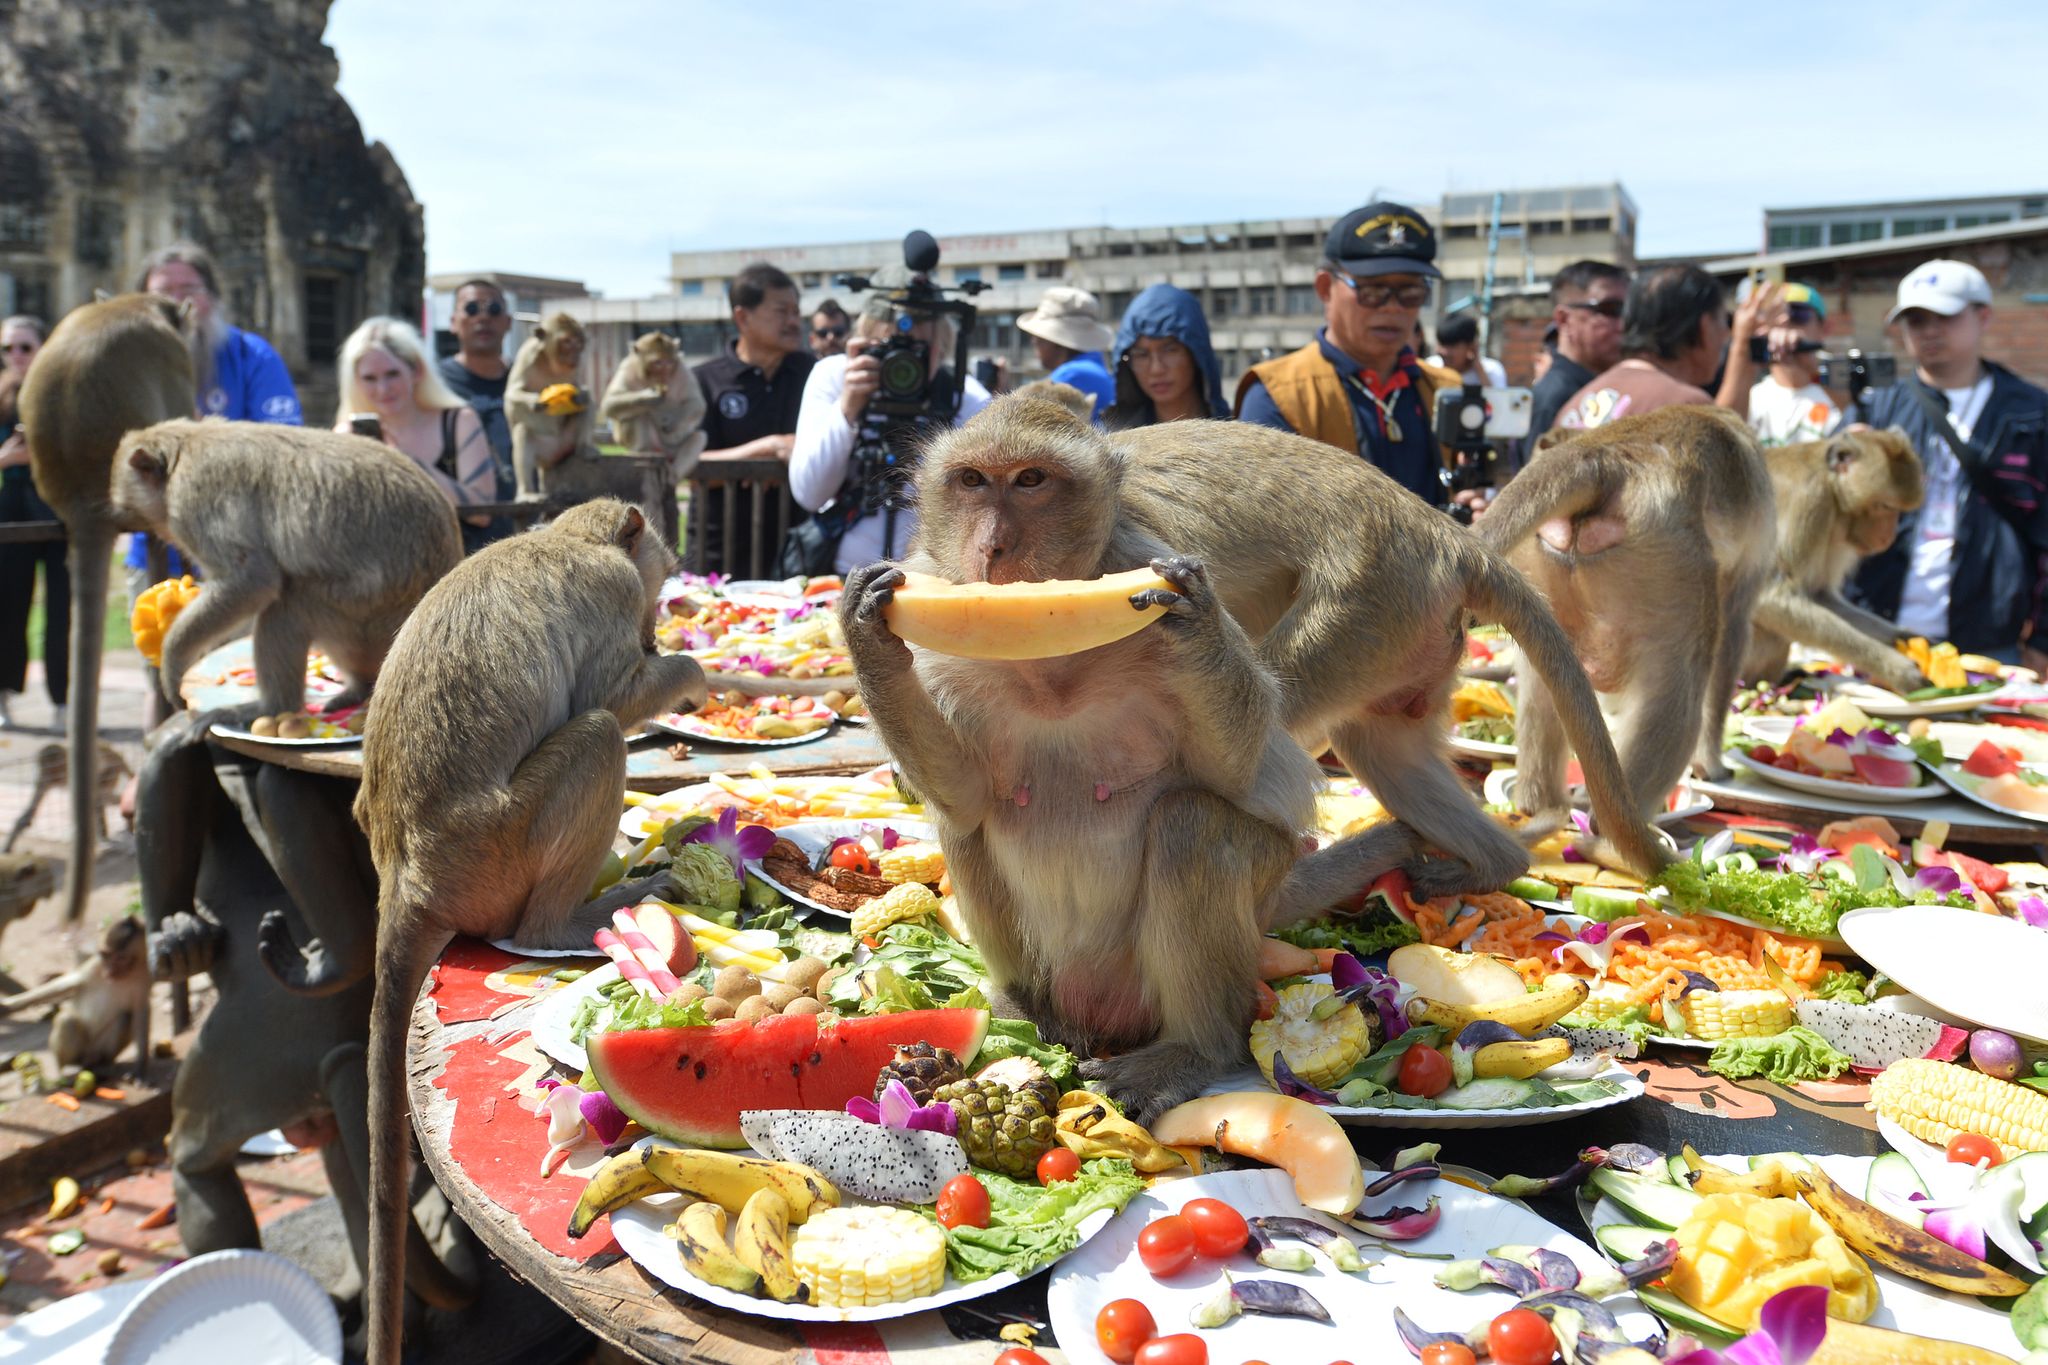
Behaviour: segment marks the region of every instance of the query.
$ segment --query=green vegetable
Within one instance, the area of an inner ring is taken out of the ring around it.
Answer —
[[[1711,1070],[1735,1078],[1763,1075],[1776,1083],[1788,1085],[1801,1080],[1832,1079],[1850,1068],[1853,1060],[1811,1030],[1796,1025],[1772,1037],[1727,1039],[1716,1044],[1708,1062]]]
[[[1420,933],[1414,926],[1398,919],[1387,906],[1382,894],[1368,899],[1366,912],[1359,916],[1330,916],[1271,931],[1272,936],[1298,947],[1342,950],[1363,961],[1390,951],[1395,948],[1420,941]]]
[[[1409,1048],[1416,1046],[1436,1046],[1444,1041],[1444,1028],[1433,1025],[1411,1027],[1354,1065],[1338,1088],[1351,1094],[1351,1083],[1363,1081],[1380,1090],[1392,1090],[1401,1060]]]
[[[1557,1021],[1567,1028],[1595,1028],[1616,1030],[1625,1033],[1640,1051],[1648,1038],[1663,1035],[1665,1031],[1649,1019],[1646,1006],[1636,1005],[1611,1018],[1597,1019],[1572,1015]]]
[[[2048,1349],[2048,1278],[2038,1281],[2012,1305],[2010,1324],[2021,1345],[2031,1351]]]
[[[1462,738],[1476,742],[1510,745],[1516,743],[1515,722],[1512,718],[1490,717],[1476,717],[1460,723],[1456,726],[1457,732]]]
[[[742,887],[725,855],[705,844],[693,842],[673,848],[670,874],[678,899],[691,905],[708,907],[722,915],[735,915],[741,905]]]
[[[1078,1244],[1080,1224],[1098,1210],[1119,1210],[1144,1188],[1129,1162],[1099,1159],[1084,1162],[1074,1179],[1046,1186],[1014,1180],[987,1170],[974,1171],[990,1196],[990,1220],[986,1229],[963,1226],[947,1230],[949,1272],[961,1282],[974,1282],[1006,1270],[1023,1276]],[[935,1217],[931,1207],[919,1211]]]
[[[1959,892],[1945,897],[1927,889],[1905,898],[1894,889],[1883,866],[1855,866],[1855,877],[1825,871],[1813,876],[1728,865],[1709,868],[1694,860],[1684,860],[1665,868],[1650,884],[1667,892],[1674,906],[1684,914],[1705,911],[1742,917],[1774,925],[1806,937],[1834,936],[1840,916],[1855,907],[1915,904],[1943,904],[1969,908],[1968,897]],[[1852,851],[1852,865],[1867,861],[1856,858],[1860,853],[1875,859],[1875,851],[1863,844]],[[1867,886],[1859,885],[1869,870],[1877,872],[1877,883]]]
[[[87,1237],[82,1229],[72,1228],[53,1234],[48,1240],[48,1250],[52,1255],[61,1256],[73,1254],[84,1246]]]
[[[839,974],[828,988],[824,1003],[847,1013],[873,1014],[942,1007],[948,1001],[983,989],[987,972],[978,951],[921,922],[899,922],[882,929],[878,947],[860,969]]]
[[[751,911],[763,911],[787,904],[780,893],[754,873],[750,872],[745,874],[742,897],[744,906]]]
[[[1812,989],[1812,993],[1820,999],[1838,1001],[1858,1005],[1870,1004],[1869,979],[1863,972],[1845,969],[1832,972],[1821,978]]]
[[[622,979],[608,984],[580,1001],[569,1029],[571,1041],[581,1046],[591,1031],[621,1032],[652,1028],[705,1026],[712,1022],[699,1001],[663,1002],[641,994],[627,981]]]
[[[1078,1074],[1079,1059],[1062,1045],[1044,1042],[1035,1024],[1025,1020],[991,1018],[982,1046],[969,1069],[974,1071],[1005,1058],[1022,1055],[1032,1057],[1043,1066],[1054,1083],[1063,1091],[1069,1088]],[[978,1007],[987,1008],[985,999]]]

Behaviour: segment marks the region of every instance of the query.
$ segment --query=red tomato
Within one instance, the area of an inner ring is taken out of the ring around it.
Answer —
[[[2002,1151],[1995,1141],[1983,1135],[1974,1133],[1961,1133],[1950,1140],[1946,1150],[1947,1159],[1952,1162],[1971,1165],[1987,1162],[1992,1166],[2000,1165],[2003,1159]]]
[[[1789,753],[1783,753],[1776,756],[1771,765],[1781,769],[1793,771],[1803,771],[1803,766],[1797,757]]]
[[[1140,1347],[1134,1359],[1136,1365],[1208,1365],[1207,1346],[1201,1337],[1186,1332],[1155,1338]]]
[[[1194,1261],[1196,1253],[1193,1227],[1185,1217],[1174,1213],[1153,1221],[1142,1231],[1138,1240],[1139,1256],[1147,1270],[1156,1277],[1167,1277],[1185,1269]]]
[[[993,1365],[1050,1365],[1045,1357],[1032,1350],[1021,1348],[1013,1348],[1004,1351],[994,1360]]]
[[[1434,1097],[1450,1087],[1453,1078],[1451,1065],[1441,1052],[1432,1047],[1417,1045],[1409,1048],[1403,1055],[1397,1078],[1397,1088],[1404,1093],[1422,1097]]]
[[[1556,1353],[1556,1339],[1547,1321],[1532,1310],[1518,1308],[1506,1311],[1495,1318],[1488,1327],[1487,1340],[1490,1358],[1497,1365],[1549,1365]]]
[[[944,1186],[936,1203],[936,1216],[943,1226],[949,1228],[964,1226],[979,1228],[987,1228],[990,1215],[990,1197],[985,1186],[972,1174],[963,1174],[952,1179]]]
[[[1098,1313],[1096,1321],[1097,1344],[1109,1358],[1120,1365],[1130,1365],[1139,1349],[1156,1334],[1156,1324],[1148,1308],[1140,1301],[1133,1299],[1119,1299],[1106,1304]]]
[[[1777,752],[1774,747],[1764,744],[1756,744],[1749,752],[1749,757],[1755,762],[1762,764],[1773,764],[1777,757]]]
[[[1181,1214],[1192,1227],[1195,1246],[1198,1254],[1205,1258],[1220,1259],[1236,1254],[1244,1248],[1250,1234],[1245,1218],[1232,1207],[1216,1199],[1199,1198],[1183,1206]]]
[[[1470,1348],[1459,1342],[1438,1342],[1424,1347],[1421,1356],[1421,1365],[1476,1365],[1476,1357]]]
[[[832,850],[829,859],[830,866],[849,869],[869,875],[873,875],[873,864],[864,847],[857,843],[849,843],[840,845]]]
[[[1077,1154],[1065,1147],[1056,1146],[1041,1156],[1036,1166],[1036,1175],[1042,1186],[1072,1180],[1078,1175],[1081,1163]]]

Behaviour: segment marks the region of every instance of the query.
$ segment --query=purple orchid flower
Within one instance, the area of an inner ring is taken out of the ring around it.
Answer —
[[[950,1105],[939,1103],[921,1106],[916,1103],[914,1096],[900,1080],[892,1080],[885,1086],[879,1101],[857,1096],[849,1099],[845,1105],[845,1111],[863,1122],[898,1129],[932,1131],[949,1137],[957,1134],[957,1114]]]
[[[720,812],[716,821],[701,825],[684,837],[683,843],[704,843],[724,854],[730,861],[736,878],[743,877],[744,863],[760,859],[774,846],[776,836],[770,828],[762,825],[750,825],[738,829],[736,811],[728,806]]]
[[[2031,926],[2041,929],[2048,929],[2048,901],[2037,895],[2028,895],[2019,899],[2016,906],[2020,917]]]
[[[1410,1025],[1397,1005],[1399,982],[1390,975],[1366,966],[1349,952],[1339,952],[1333,958],[1331,974],[1333,988],[1340,999],[1352,1000],[1363,994],[1370,1000],[1381,1021],[1384,1039],[1389,1041],[1404,1034]]]
[[[578,1102],[580,1115],[600,1144],[608,1147],[617,1141],[624,1131],[629,1119],[603,1091],[584,1092]]]
[[[1912,878],[1915,889],[1929,890],[1945,895],[1964,889],[1966,884],[1961,876],[1951,867],[1940,865],[1931,865],[1920,868]]]
[[[1551,951],[1554,960],[1562,965],[1568,955],[1576,958],[1594,971],[1596,981],[1604,981],[1615,953],[1631,937],[1648,944],[1652,941],[1646,922],[1639,918],[1630,918],[1611,924],[1595,922],[1582,927],[1576,937],[1559,942]]]
[[[1823,862],[1839,856],[1839,850],[1821,844],[1812,836],[1802,831],[1794,835],[1788,849],[1779,855],[1774,863],[1777,870],[1784,873],[1813,874]]]
[[[1767,1301],[1759,1312],[1759,1330],[1734,1342],[1720,1352],[1704,1346],[1670,1359],[1666,1365],[1804,1365],[1818,1350],[1827,1333],[1826,1309],[1828,1290],[1820,1285],[1805,1285],[1782,1291]]]

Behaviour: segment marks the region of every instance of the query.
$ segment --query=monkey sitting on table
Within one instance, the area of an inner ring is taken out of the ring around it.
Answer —
[[[888,748],[938,830],[959,902],[1001,1001],[1080,1054],[1122,1050],[1082,1067],[1144,1123],[1245,1058],[1259,936],[1266,927],[1319,909],[1415,852],[1410,831],[1392,822],[1298,860],[1300,834],[1312,825],[1316,770],[1280,723],[1279,690],[1199,564],[1132,523],[1123,512],[1124,458],[1089,425],[1059,403],[1013,394],[927,449],[917,476],[919,537],[905,565],[868,565],[851,575],[839,609],[863,696]],[[960,583],[1087,579],[1148,566],[1174,586],[1135,593],[1133,607],[1166,606],[1156,626],[1078,655],[993,663],[912,650],[889,630],[882,613],[908,569]]]
[[[1529,464],[1503,490],[1473,530],[1531,577],[1572,639],[1594,688],[1613,700],[1617,748],[1640,811],[1654,813],[1691,762],[1710,778],[1726,775],[1721,753],[1725,716],[1750,634],[1751,612],[1775,563],[1776,525],[1771,482],[1756,441],[1741,419],[1721,408],[1678,405],[1582,431],[1545,434]],[[1523,670],[1517,700],[1517,805],[1538,812],[1563,809],[1567,743],[1546,681]]]
[[[531,500],[542,496],[542,472],[578,455],[593,454],[594,415],[589,394],[579,380],[587,337],[581,324],[567,313],[557,312],[544,319],[521,345],[508,373],[504,402],[512,437],[512,453],[518,498]],[[573,412],[551,412],[543,402],[543,393],[558,384],[574,387]]]
[[[1764,450],[1777,503],[1778,566],[1755,609],[1750,646],[1739,674],[1744,682],[1773,682],[1785,671],[1792,642],[1803,643],[1863,672],[1883,686],[1903,694],[1927,684],[1919,668],[1891,644],[1903,635],[1895,624],[1849,603],[1841,596],[1842,585],[1864,557],[1880,553],[1894,542],[1901,513],[1920,507],[1924,497],[1924,472],[1912,443],[1896,431],[1848,431],[1826,440]]]
[[[428,588],[463,557],[454,512],[427,471],[397,450],[363,437],[304,428],[244,422],[175,419],[131,433],[122,441],[113,466],[112,499],[122,523],[164,535],[196,559],[206,572],[206,586],[165,632],[161,659],[162,688],[175,704],[186,669],[253,615],[254,662],[259,700],[243,708],[253,715],[302,710],[308,649],[317,645],[328,654],[348,686],[327,704],[337,709],[363,701],[374,684],[396,631]]]

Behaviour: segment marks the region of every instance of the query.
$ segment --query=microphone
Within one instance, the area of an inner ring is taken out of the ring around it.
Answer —
[[[908,269],[915,273],[924,274],[937,267],[940,257],[939,245],[931,234],[923,230],[912,230],[903,240],[903,259]]]

